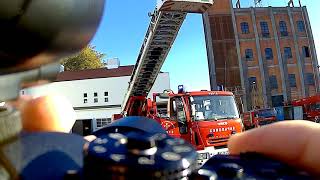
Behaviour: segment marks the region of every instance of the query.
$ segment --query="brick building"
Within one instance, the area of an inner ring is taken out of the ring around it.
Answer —
[[[215,2],[215,5],[203,17],[206,38],[210,78],[212,89],[217,85],[222,85],[229,90],[235,91],[245,111],[254,107],[273,107],[282,106],[284,102],[288,102],[293,99],[297,99],[313,95],[319,91],[319,73],[317,57],[310,23],[306,7],[268,7],[234,8],[231,0],[221,0]]]

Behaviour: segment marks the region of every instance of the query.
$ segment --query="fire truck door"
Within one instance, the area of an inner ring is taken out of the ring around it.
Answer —
[[[185,103],[184,103],[182,98],[181,97],[177,97],[175,101],[176,101],[177,116],[177,120],[179,128],[179,132],[181,137],[182,138],[188,141],[190,141],[190,137],[189,126],[190,125],[187,120],[186,113]]]
[[[168,118],[166,119],[162,119],[161,122],[162,127],[163,127],[170,136],[178,138],[181,138],[181,136],[179,128],[179,124],[177,120],[177,107],[176,98],[170,98],[170,100],[168,104]]]

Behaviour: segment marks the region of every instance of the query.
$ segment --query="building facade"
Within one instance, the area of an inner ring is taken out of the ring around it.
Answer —
[[[73,132],[83,135],[87,135],[111,122],[112,115],[121,113],[121,108],[129,83],[134,66],[121,66],[116,68],[110,69],[105,68],[79,71],[66,71],[59,74],[56,82],[39,87],[35,87],[23,90],[21,93],[36,96],[40,96],[50,94],[55,94],[64,96],[70,101],[76,113],[77,121],[73,128]],[[169,73],[160,73],[157,78],[155,83],[149,94],[150,98],[154,92],[162,92],[167,89],[170,89],[170,84]]]
[[[228,89],[234,91],[240,98],[244,110],[249,110],[255,108],[262,108],[283,106],[284,102],[289,102],[294,99],[298,99],[310,96],[319,92],[319,75],[318,62],[310,23],[306,7],[282,7],[234,8],[230,0],[217,1],[215,6],[206,13],[203,17],[206,37],[209,69],[211,82],[211,86],[223,85]]]

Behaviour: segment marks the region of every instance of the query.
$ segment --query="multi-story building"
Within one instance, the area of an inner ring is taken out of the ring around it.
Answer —
[[[249,110],[255,107],[273,107],[282,106],[284,102],[289,102],[293,99],[297,99],[313,95],[319,91],[319,69],[316,51],[310,23],[306,7],[266,7],[234,8],[231,0],[222,0],[214,2],[216,3],[203,17],[207,46],[209,70],[211,82],[213,88],[217,85],[223,85],[228,89],[237,90],[237,93],[241,98],[244,110]]]
[[[76,113],[77,120],[72,130],[73,133],[84,135],[88,135],[97,130],[110,123],[112,115],[121,113],[121,108],[125,95],[127,91],[130,79],[134,66],[115,66],[111,68],[104,68],[88,70],[74,71],[64,71],[59,74],[56,81],[46,85],[25,89],[20,92],[23,94],[37,96],[52,94],[60,95],[66,97],[72,105]],[[151,98],[153,93],[158,92],[162,92],[167,89],[170,89],[170,84],[169,73],[160,72],[148,96]]]

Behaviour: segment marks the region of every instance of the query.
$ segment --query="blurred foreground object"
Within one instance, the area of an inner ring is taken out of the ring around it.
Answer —
[[[78,52],[87,45],[95,33],[103,12],[104,6],[104,0],[57,0],[2,0],[0,3],[0,59],[2,59],[0,63],[0,70],[1,74],[5,73],[9,73],[37,68],[41,65],[56,61],[65,56]]]
[[[30,100],[26,102],[21,102],[25,105],[20,106],[23,128],[25,131],[32,132],[46,131],[49,132],[63,132],[68,133],[71,131],[72,127],[76,120],[76,115],[69,101],[65,98],[61,96],[52,95],[50,96],[41,97],[34,99]]]

